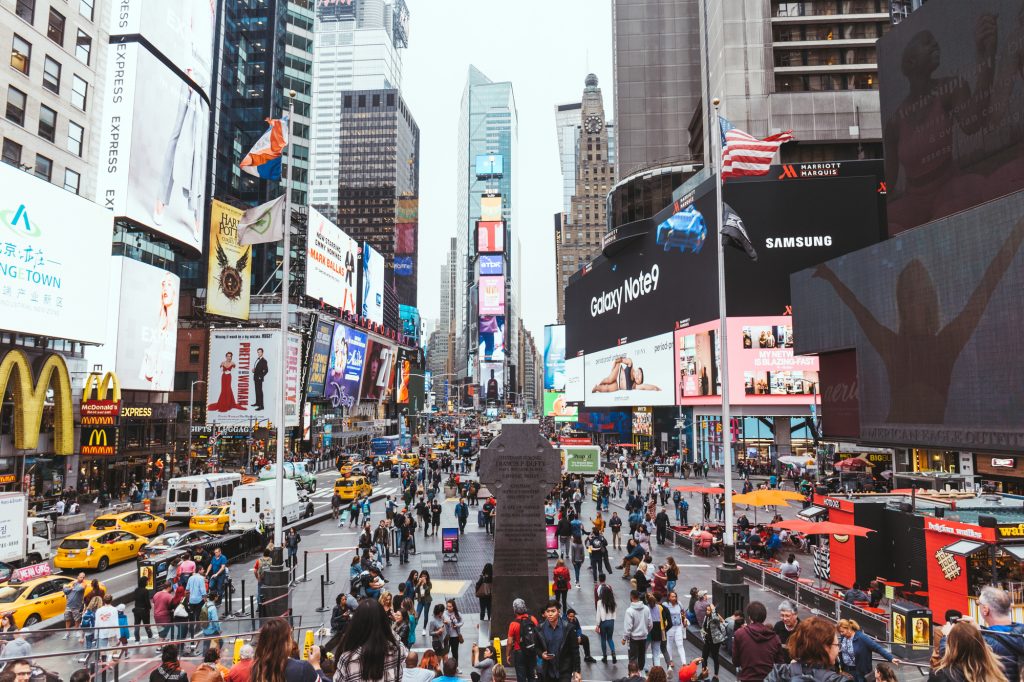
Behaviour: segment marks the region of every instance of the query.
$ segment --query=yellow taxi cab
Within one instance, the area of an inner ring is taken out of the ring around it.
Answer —
[[[416,453],[404,453],[400,455],[394,455],[391,459],[392,465],[396,465],[403,464],[411,468],[417,468],[420,462],[419,457]]]
[[[120,513],[108,514],[97,517],[90,526],[95,530],[104,530],[115,529],[128,531],[134,534],[148,537],[162,534],[166,527],[166,521],[160,517],[144,511],[130,511]]]
[[[11,614],[16,628],[20,628],[34,625],[46,619],[62,615],[65,609],[66,597],[63,591],[64,586],[74,582],[74,577],[59,575],[50,575],[23,582],[8,583],[0,587],[0,613]]]
[[[140,548],[148,543],[147,539],[128,531],[115,529],[111,530],[87,530],[70,535],[61,542],[53,559],[54,567],[65,569],[95,569],[101,571],[105,570],[111,565],[137,558]]]
[[[229,526],[230,508],[228,504],[208,507],[199,514],[191,517],[189,524],[189,528],[195,530],[201,530],[209,532],[226,532]]]
[[[352,500],[361,497],[371,495],[373,490],[372,486],[364,476],[351,476],[337,479],[334,485],[334,490],[342,500]]]

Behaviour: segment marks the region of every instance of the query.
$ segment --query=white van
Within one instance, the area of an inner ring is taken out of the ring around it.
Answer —
[[[239,486],[235,489],[230,504],[230,527],[234,530],[245,530],[257,528],[259,515],[263,513],[265,525],[269,528],[274,524],[274,503],[276,488],[276,480],[264,480],[258,482]],[[307,506],[299,497],[295,480],[284,479],[282,519],[285,525],[296,521],[306,514]]]
[[[233,492],[241,483],[241,473],[217,473],[174,478],[169,481],[166,494],[165,519],[187,522],[191,516],[198,515],[211,506],[226,505],[231,501]]]

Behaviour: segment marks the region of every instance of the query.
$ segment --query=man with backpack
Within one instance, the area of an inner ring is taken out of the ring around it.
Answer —
[[[508,635],[508,646],[516,673],[516,682],[524,682],[536,679],[536,662],[539,650],[538,624],[536,619],[529,615],[524,599],[515,599],[513,603],[514,618],[509,626]]]

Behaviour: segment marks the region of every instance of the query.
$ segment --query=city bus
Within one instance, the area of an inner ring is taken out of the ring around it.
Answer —
[[[226,505],[230,503],[234,489],[241,484],[241,473],[215,473],[174,478],[169,481],[166,496],[165,516],[168,520],[187,521],[192,516],[200,514],[207,508],[217,505]]]

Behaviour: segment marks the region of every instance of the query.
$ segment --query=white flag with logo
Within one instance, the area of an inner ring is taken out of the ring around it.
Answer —
[[[285,209],[285,198],[283,194],[276,199],[259,206],[246,210],[239,222],[237,230],[237,240],[240,245],[248,245],[275,242],[283,239],[286,222]]]

